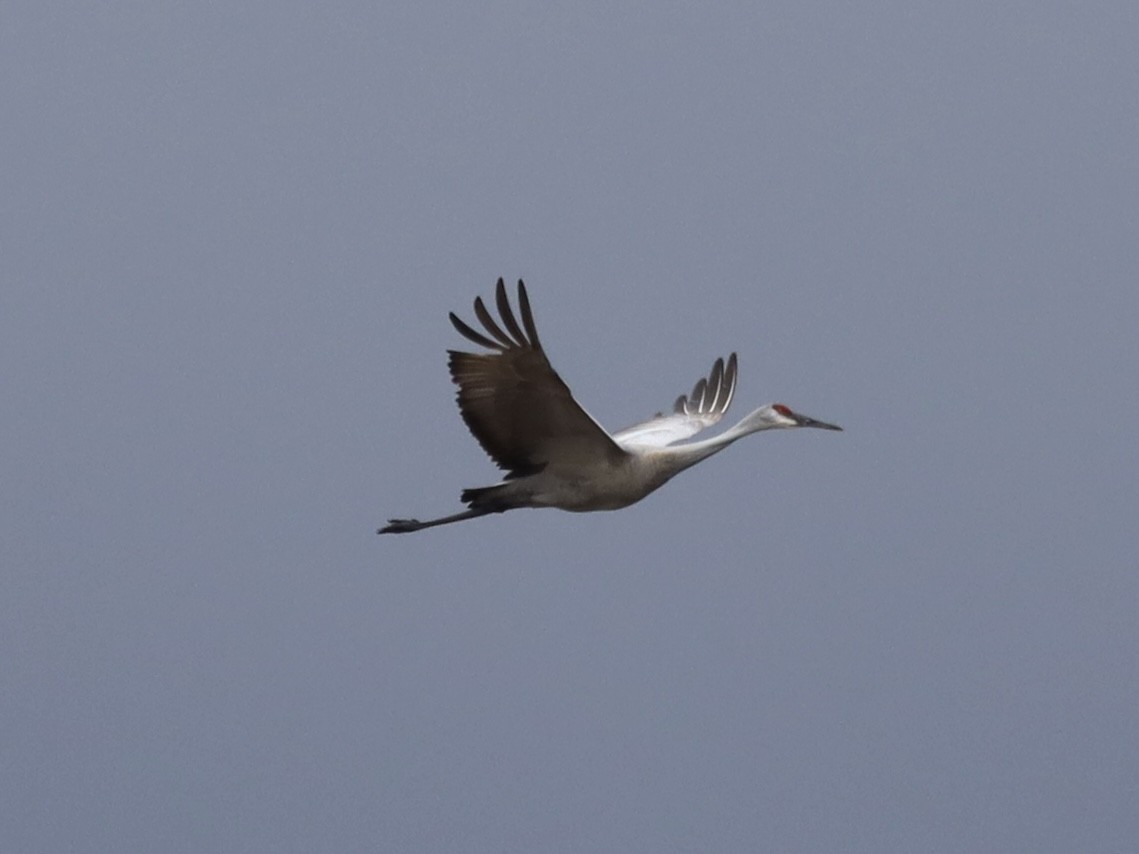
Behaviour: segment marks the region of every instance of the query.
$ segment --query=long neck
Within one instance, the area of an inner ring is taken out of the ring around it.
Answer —
[[[768,407],[761,407],[748,415],[735,425],[720,435],[707,439],[663,449],[665,465],[671,470],[669,477],[717,453],[745,436],[776,426],[766,418]]]

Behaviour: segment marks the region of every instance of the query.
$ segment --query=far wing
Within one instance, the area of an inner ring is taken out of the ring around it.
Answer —
[[[737,356],[732,352],[725,367],[723,359],[717,359],[709,376],[698,381],[689,396],[680,396],[675,402],[672,414],[659,414],[653,418],[615,433],[612,438],[624,448],[643,447],[663,447],[691,437],[719,422],[727,411],[733,398],[737,379]]]

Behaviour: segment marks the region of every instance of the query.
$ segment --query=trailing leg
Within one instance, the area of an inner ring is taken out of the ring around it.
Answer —
[[[390,519],[388,525],[378,530],[377,534],[396,533],[405,533],[417,531],[427,528],[479,517],[493,513],[502,512],[507,508],[472,508],[453,515],[426,521],[422,521],[415,519]]]

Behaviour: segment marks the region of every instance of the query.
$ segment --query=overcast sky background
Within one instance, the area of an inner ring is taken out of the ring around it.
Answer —
[[[612,4],[282,2],[6,2],[0,32],[0,355],[3,413],[0,417],[0,847],[5,851],[850,851],[1135,852],[1139,833],[1139,5],[1120,2]],[[729,350],[740,352],[741,377],[733,417],[773,400],[847,428],[754,436],[618,514],[523,511],[403,537],[376,537],[384,518],[454,513],[460,489],[498,479],[455,410],[444,350],[464,343],[446,321],[502,277],[527,280],[543,340],[556,367],[597,420],[616,430],[665,407]]]

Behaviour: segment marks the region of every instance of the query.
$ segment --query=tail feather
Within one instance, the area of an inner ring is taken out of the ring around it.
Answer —
[[[492,511],[500,511],[508,508],[503,495],[505,484],[499,484],[490,486],[464,489],[461,493],[461,500],[471,508]]]

